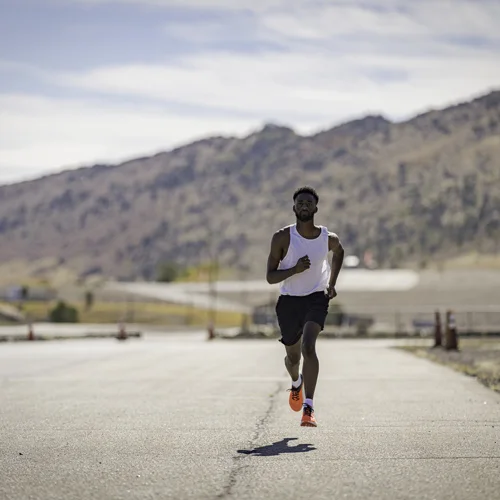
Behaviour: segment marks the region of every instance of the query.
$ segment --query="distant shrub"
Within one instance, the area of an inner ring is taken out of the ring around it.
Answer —
[[[55,307],[49,312],[49,318],[51,322],[56,323],[79,323],[79,317],[77,309],[75,307],[68,305],[63,301],[59,301]]]
[[[87,291],[85,294],[85,306],[87,311],[89,311],[92,307],[94,303],[94,295],[92,291]]]
[[[181,274],[181,270],[177,264],[173,262],[165,262],[159,265],[157,276],[157,281],[166,283],[175,281]]]
[[[203,266],[189,267],[174,261],[165,261],[160,263],[153,269],[153,278],[158,282],[168,283],[178,281],[202,281],[206,278],[203,271],[206,268]]]

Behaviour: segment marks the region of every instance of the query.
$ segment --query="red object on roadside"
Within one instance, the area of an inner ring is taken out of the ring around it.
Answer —
[[[208,340],[213,340],[215,338],[214,327],[212,323],[210,323],[208,327]]]
[[[126,328],[124,323],[120,323],[119,326],[119,330],[117,338],[120,340],[124,340],[127,339],[127,335]]]

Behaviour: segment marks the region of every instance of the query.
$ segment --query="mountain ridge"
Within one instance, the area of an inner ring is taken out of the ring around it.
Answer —
[[[395,267],[409,260],[427,261],[475,249],[483,253],[498,252],[500,189],[500,91],[495,91],[440,110],[431,110],[401,122],[393,122],[381,115],[368,115],[310,135],[300,135],[288,127],[269,123],[243,138],[211,136],[174,149],[116,164],[101,164],[61,172],[30,181],[0,186],[0,261],[19,259],[34,260],[52,257],[83,275],[96,272],[122,279],[154,278],[159,262],[169,260],[181,266],[201,263],[216,254],[222,265],[246,270],[252,276],[262,275],[272,232],[291,222],[291,194],[299,185],[312,184],[320,193],[318,221],[338,232],[349,253],[360,255],[369,249],[383,267]]]

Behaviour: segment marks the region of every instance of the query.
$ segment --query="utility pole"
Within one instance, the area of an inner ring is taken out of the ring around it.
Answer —
[[[209,339],[213,338],[216,325],[217,314],[217,290],[216,285],[218,266],[218,257],[216,253],[213,228],[211,223],[209,222],[206,227],[208,228],[208,236],[207,240],[208,244],[209,264],[208,275],[209,295],[210,301],[209,306],[208,325]]]
[[[217,288],[216,284],[217,280],[218,262],[217,256],[210,259],[209,270],[209,293],[210,299],[209,320],[209,324],[214,328],[215,328],[217,316]]]
[[[248,271],[248,266],[244,263],[240,263],[238,267],[239,267],[239,280],[241,284],[241,304],[244,305],[248,304],[247,297],[247,291],[244,283],[246,274]],[[249,327],[249,318],[248,314],[244,313],[242,315],[242,321],[241,328],[242,332],[247,332]]]

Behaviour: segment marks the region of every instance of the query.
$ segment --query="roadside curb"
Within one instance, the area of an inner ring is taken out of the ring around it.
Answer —
[[[67,340],[96,339],[114,338],[118,340],[125,340],[129,338],[142,338],[142,332],[127,332],[126,337],[122,337],[116,332],[104,332],[102,333],[92,333],[77,335],[34,335],[32,340],[26,336],[16,335],[0,335],[0,342],[25,342],[44,341]]]

